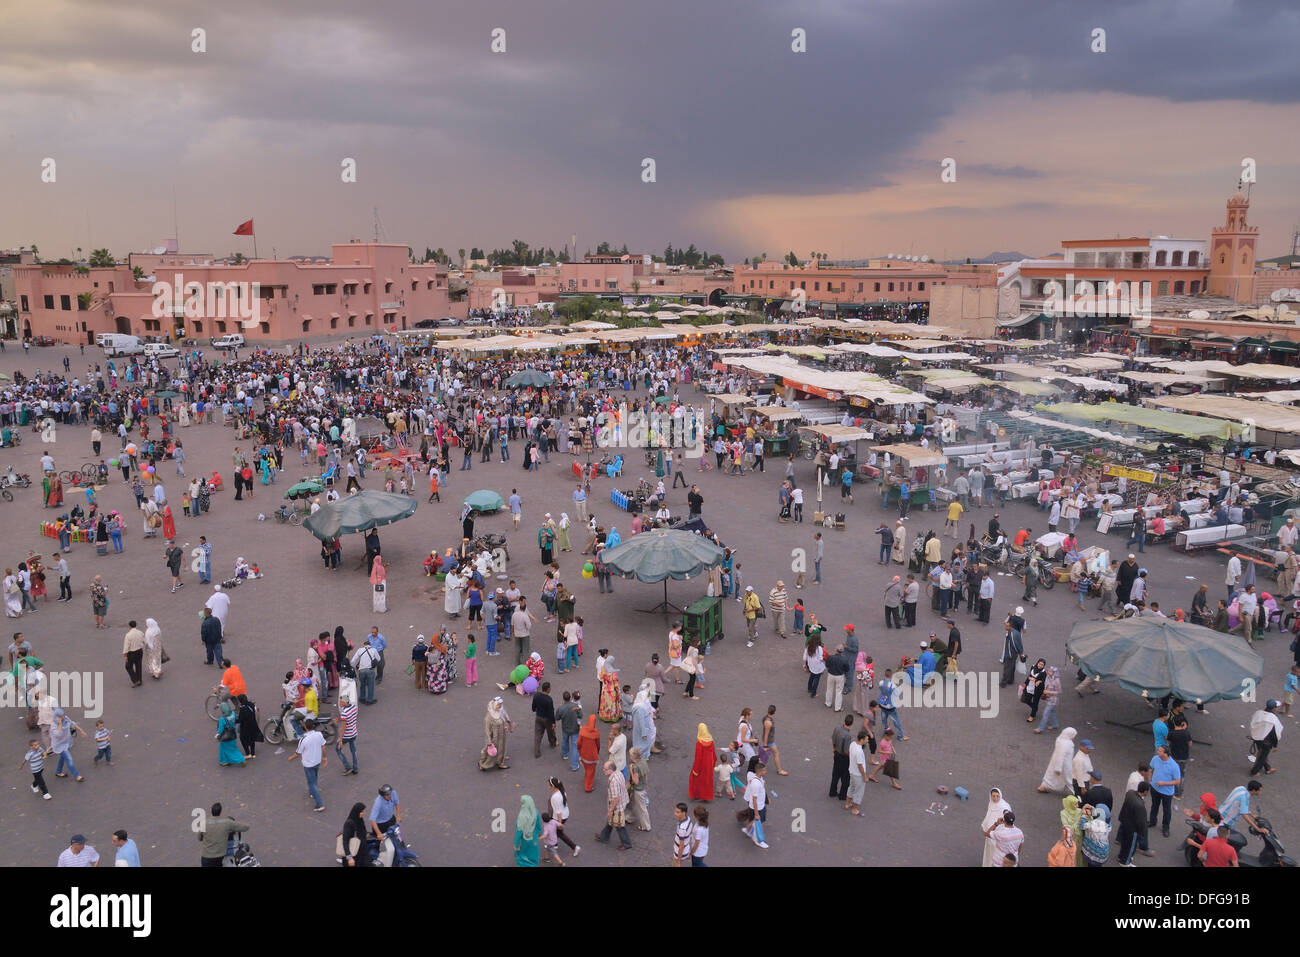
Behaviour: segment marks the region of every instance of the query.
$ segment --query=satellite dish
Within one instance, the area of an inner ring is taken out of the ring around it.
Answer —
[[[1289,290],[1290,294],[1290,298],[1293,300],[1300,300],[1300,288],[1294,288]]]
[[[1277,289],[1271,294],[1270,299],[1275,302],[1280,302],[1289,298],[1292,290],[1286,289]]]
[[[1188,318],[1196,320],[1204,320],[1210,318],[1210,314],[1208,311],[1201,309],[1193,310],[1188,314]]]
[[[167,246],[161,246],[159,247],[155,247],[152,251],[152,255],[164,255],[167,251]]]

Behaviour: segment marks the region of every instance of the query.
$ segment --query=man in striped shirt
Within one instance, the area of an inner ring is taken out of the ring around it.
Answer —
[[[340,718],[342,722],[342,733],[336,742],[336,750],[344,769],[344,774],[357,775],[359,765],[355,743],[358,732],[358,707],[346,695],[340,699]],[[343,749],[346,743],[351,755],[351,764]]]
[[[33,776],[32,792],[41,794],[46,801],[52,799],[43,777],[44,763],[44,750],[39,739],[32,739],[29,743],[29,749],[19,764],[19,768],[25,762]]]
[[[784,639],[788,638],[786,627],[786,613],[788,602],[788,594],[783,581],[779,580],[769,593],[769,606],[773,623],[774,632]]]

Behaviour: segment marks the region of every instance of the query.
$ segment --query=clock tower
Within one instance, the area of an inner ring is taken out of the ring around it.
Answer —
[[[1250,303],[1253,299],[1253,291],[1256,246],[1259,228],[1246,225],[1250,199],[1239,190],[1227,202],[1226,225],[1212,229],[1209,252],[1210,262],[1207,290],[1211,295],[1227,297],[1241,303]]]

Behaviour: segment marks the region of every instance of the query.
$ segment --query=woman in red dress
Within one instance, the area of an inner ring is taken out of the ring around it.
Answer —
[[[176,527],[170,505],[165,505],[162,514],[162,525],[164,537],[168,542],[174,541],[176,537]]]
[[[714,798],[714,771],[716,760],[714,743],[705,723],[699,723],[695,755],[689,779],[688,796],[691,800],[710,801]]]

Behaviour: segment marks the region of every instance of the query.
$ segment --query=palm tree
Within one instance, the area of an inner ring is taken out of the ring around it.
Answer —
[[[465,262],[466,252],[465,248],[458,248],[459,263],[460,267],[464,267]]]

